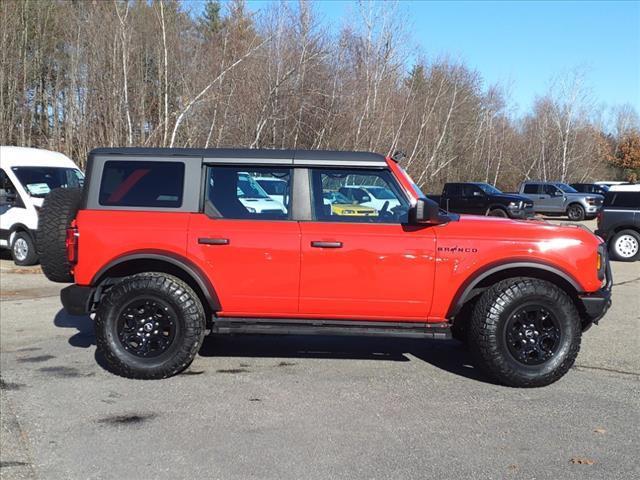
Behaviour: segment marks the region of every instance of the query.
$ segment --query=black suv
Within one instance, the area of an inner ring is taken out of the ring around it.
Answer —
[[[598,227],[595,233],[608,242],[610,254],[613,259],[621,261],[634,261],[640,259],[640,185],[630,185],[626,186],[614,186],[606,195],[603,208],[598,215]]]
[[[571,183],[570,186],[574,188],[577,192],[584,193],[591,193],[600,195],[605,196],[609,189],[609,187],[605,185],[594,184],[590,183]]]
[[[522,219],[532,217],[534,213],[533,208],[533,201],[520,195],[503,193],[495,187],[487,183],[477,182],[467,183],[445,183],[441,196],[429,196],[435,201],[439,202],[441,208],[447,211],[458,213],[484,215]]]

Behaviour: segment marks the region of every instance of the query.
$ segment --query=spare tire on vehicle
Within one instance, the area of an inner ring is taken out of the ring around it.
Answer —
[[[75,217],[79,208],[82,196],[82,190],[73,188],[59,188],[51,191],[47,196],[39,213],[37,236],[36,242],[42,269],[48,279],[55,282],[66,283],[74,281],[71,271],[72,267],[67,258],[66,239],[66,231]]]

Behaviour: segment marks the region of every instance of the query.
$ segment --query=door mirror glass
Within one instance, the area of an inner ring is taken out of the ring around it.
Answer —
[[[480,197],[484,196],[483,192],[475,190],[473,192],[473,196],[476,197]]]
[[[426,224],[436,224],[441,223],[438,204],[431,200],[424,198],[419,198],[414,206],[413,205],[409,211],[409,224],[415,225]]]

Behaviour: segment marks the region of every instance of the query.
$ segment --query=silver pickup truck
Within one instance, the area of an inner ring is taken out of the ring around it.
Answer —
[[[530,199],[534,202],[533,208],[535,213],[540,213],[554,215],[566,215],[571,221],[578,221],[595,217],[602,207],[604,198],[602,195],[589,193],[579,193],[572,187],[567,184],[559,182],[527,181],[520,184],[519,190],[519,194]]]

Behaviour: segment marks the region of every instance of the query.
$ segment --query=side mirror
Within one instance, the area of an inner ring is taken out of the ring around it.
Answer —
[[[365,195],[360,198],[359,203],[364,203],[369,202],[371,201],[371,197],[367,195]]]
[[[476,197],[482,197],[485,195],[482,192],[478,191],[473,191],[473,196]]]
[[[559,190],[556,190],[553,194],[553,196],[559,197],[560,196],[564,196],[563,192]]]
[[[410,225],[431,224],[436,224],[440,223],[439,210],[438,204],[431,200],[424,198],[419,198],[416,203],[409,210],[408,220]]]

